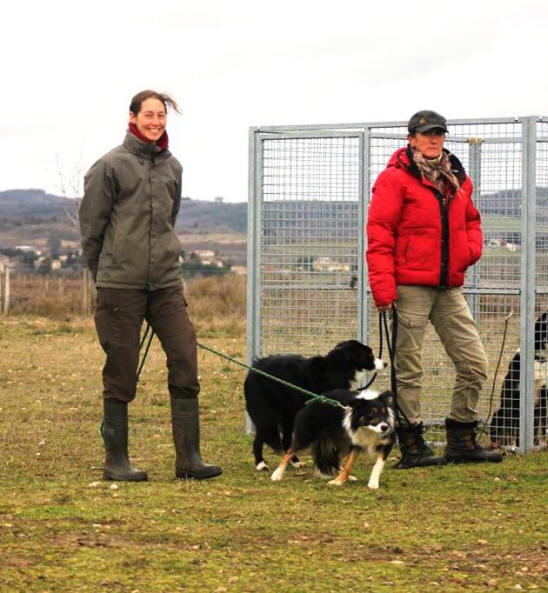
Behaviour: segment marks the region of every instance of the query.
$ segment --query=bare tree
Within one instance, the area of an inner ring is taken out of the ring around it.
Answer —
[[[63,206],[64,212],[73,227],[79,232],[79,226],[78,213],[81,200],[83,174],[81,164],[81,157],[78,158],[75,165],[71,168],[69,173],[64,172],[60,160],[59,155],[56,155],[56,160],[57,172],[61,194],[66,200]]]

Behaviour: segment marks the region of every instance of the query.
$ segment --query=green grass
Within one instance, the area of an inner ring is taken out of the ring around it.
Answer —
[[[205,482],[174,480],[164,358],[158,343],[154,343],[144,370],[136,400],[131,406],[130,447],[134,465],[150,472],[147,484],[110,483],[101,481],[102,447],[98,431],[101,413],[100,374],[103,358],[90,319],[57,322],[38,317],[0,318],[0,591],[33,593],[96,592],[158,593],[169,592],[377,592],[481,591],[548,590],[548,452],[543,451],[522,457],[507,456],[502,464],[457,466],[400,471],[385,469],[379,491],[365,488],[372,461],[364,458],[355,467],[359,481],[336,490],[312,476],[311,467],[289,472],[281,483],[271,483],[268,474],[254,471],[250,437],[244,434],[243,370],[200,350],[202,453],[205,460],[222,464],[224,476]],[[240,359],[245,359],[244,320],[217,325],[210,319],[197,325],[200,341]],[[267,453],[273,467],[277,456]]]

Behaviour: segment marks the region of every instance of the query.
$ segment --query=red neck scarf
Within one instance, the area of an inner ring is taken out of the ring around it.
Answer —
[[[167,131],[164,131],[161,137],[155,142],[147,138],[139,131],[137,127],[134,123],[129,123],[129,131],[140,140],[149,144],[155,144],[162,150],[166,150],[168,147],[168,136]]]

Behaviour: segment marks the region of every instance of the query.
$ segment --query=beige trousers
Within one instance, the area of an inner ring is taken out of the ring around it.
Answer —
[[[449,418],[462,422],[476,421],[478,417],[476,406],[483,386],[487,378],[487,357],[476,326],[460,287],[441,291],[431,287],[399,285],[397,306],[398,320],[398,330],[396,346],[396,365],[398,394],[398,404],[411,424],[421,422],[420,402],[421,382],[423,373],[422,354],[424,336],[427,323],[431,322],[456,370],[456,376],[451,403]]]

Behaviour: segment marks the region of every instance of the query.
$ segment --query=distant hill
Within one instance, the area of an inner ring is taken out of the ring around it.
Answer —
[[[79,241],[79,231],[77,223],[77,213],[78,201],[50,194],[38,189],[17,189],[0,192],[0,247],[24,243],[44,242],[45,238],[54,236],[67,241]],[[283,200],[265,203],[263,207],[265,215],[263,233],[266,238],[283,233],[293,236],[308,236],[312,237],[331,236],[342,223],[352,227],[357,224],[358,206],[356,202],[312,200]],[[247,202],[231,203],[202,201],[183,198],[176,226],[177,232],[182,235],[190,233],[194,235],[233,233],[245,234],[247,225]],[[483,216],[503,216],[519,219],[521,212],[521,193],[518,189],[481,194],[477,202]],[[537,220],[539,224],[548,224],[548,187],[537,187]],[[303,225],[305,218],[309,223]]]
[[[221,203],[195,200],[184,198],[181,203],[180,209],[176,224],[176,230],[180,231],[185,230],[216,232],[234,232],[245,233],[247,228],[247,203]]]
[[[79,240],[79,231],[76,222],[78,201],[50,194],[40,189],[15,189],[0,192],[0,246],[32,241],[54,234],[65,240]],[[191,231],[195,233],[245,233],[247,224],[247,203],[223,203],[202,201],[185,198],[182,202],[176,225],[177,232]]]

